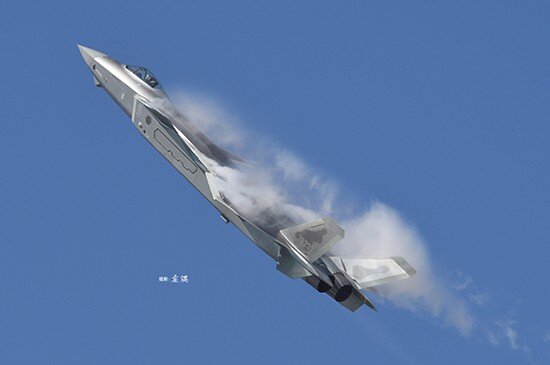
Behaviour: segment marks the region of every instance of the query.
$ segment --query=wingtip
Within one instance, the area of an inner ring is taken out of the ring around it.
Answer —
[[[395,261],[401,268],[402,269],[411,277],[416,274],[417,271],[402,257],[391,257],[391,259]]]

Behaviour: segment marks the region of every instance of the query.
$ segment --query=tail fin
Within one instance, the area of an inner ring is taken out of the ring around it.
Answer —
[[[324,217],[324,218],[281,230],[280,233],[287,243],[298,251],[311,262],[315,261],[330,249],[336,243],[344,237],[345,232],[331,217]]]
[[[412,277],[416,272],[408,262],[401,257],[393,257],[386,259],[349,259],[338,257],[330,257],[339,269],[345,271],[352,279],[356,281],[361,288],[366,289],[390,282]]]

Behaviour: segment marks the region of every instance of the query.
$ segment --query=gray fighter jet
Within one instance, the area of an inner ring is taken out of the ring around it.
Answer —
[[[244,161],[236,155],[218,146],[193,125],[187,118],[176,110],[155,76],[146,67],[126,65],[98,51],[79,45],[79,49],[85,62],[92,74],[95,85],[104,89],[131,119],[138,132],[217,209],[224,223],[232,223],[260,248],[276,261],[276,269],[291,278],[301,278],[321,293],[325,293],[353,312],[364,304],[375,310],[371,301],[365,296],[364,291],[374,291],[376,286],[400,279],[410,278],[416,271],[401,257],[363,259],[339,257],[330,254],[329,249],[344,238],[344,230],[329,216],[309,222],[298,224],[280,207],[272,206],[252,216],[247,216],[235,206],[213,182],[216,174],[208,168],[214,162],[219,166],[238,168]]]

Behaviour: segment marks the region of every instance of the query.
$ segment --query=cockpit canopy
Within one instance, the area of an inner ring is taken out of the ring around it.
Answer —
[[[157,79],[153,74],[153,73],[144,67],[126,65],[126,68],[129,70],[146,83],[151,87],[154,88],[160,88],[160,85]]]

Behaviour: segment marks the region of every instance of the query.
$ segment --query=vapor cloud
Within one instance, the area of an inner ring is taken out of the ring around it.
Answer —
[[[531,354],[531,348],[524,344],[519,343],[518,338],[518,332],[516,328],[516,322],[510,319],[503,319],[495,322],[496,328],[494,332],[491,332],[489,336],[491,344],[494,346],[498,346],[501,342],[505,342],[511,349],[515,350],[519,350],[524,352],[529,355]]]
[[[458,291],[461,291],[467,289],[473,282],[473,278],[470,276],[464,273],[459,271],[457,275],[456,281],[452,284],[453,288]]]
[[[341,200],[340,185],[307,164],[287,149],[260,136],[244,131],[238,117],[228,112],[210,97],[192,92],[179,91],[174,99],[176,106],[194,124],[216,142],[247,159],[250,163],[237,169],[217,165],[214,161],[209,161],[209,167],[215,174],[215,182],[234,205],[244,213],[252,215],[274,205],[284,208],[297,222],[309,221],[324,215],[331,215],[346,229],[346,237],[334,247],[333,253],[343,256],[362,258],[384,258],[392,256],[402,256],[417,270],[417,274],[411,279],[380,286],[376,291],[382,301],[418,314],[438,319],[444,325],[454,327],[461,335],[481,334],[485,340],[495,345],[505,341],[512,349],[519,349],[518,334],[513,322],[494,322],[490,325],[483,324],[474,314],[473,305],[480,308],[492,302],[490,296],[479,291],[472,291],[474,280],[470,275],[459,272],[454,279],[445,280],[440,267],[435,266],[425,243],[416,229],[403,218],[401,214],[386,204],[376,200],[367,207],[358,208]]]
[[[380,257],[403,256],[418,272],[413,278],[381,286],[377,291],[381,296],[396,305],[414,312],[425,312],[436,318],[441,318],[445,324],[455,327],[462,335],[469,335],[475,326],[475,321],[466,303],[454,294],[436,273],[432,263],[425,244],[415,229],[404,221],[398,212],[392,208],[380,202],[375,202],[370,208],[361,215],[351,220],[342,223],[346,231],[346,239],[336,248],[335,253],[345,256],[364,257]]]
[[[315,172],[291,152],[260,136],[244,132],[238,117],[226,112],[219,103],[201,94],[179,91],[174,99],[176,106],[190,121],[213,140],[228,149],[240,155],[250,163],[234,168],[219,165],[215,161],[207,159],[209,168],[215,175],[214,182],[229,200],[245,214],[255,214],[275,205],[285,209],[297,222],[303,222],[333,213],[333,205],[338,193],[338,185]]]

